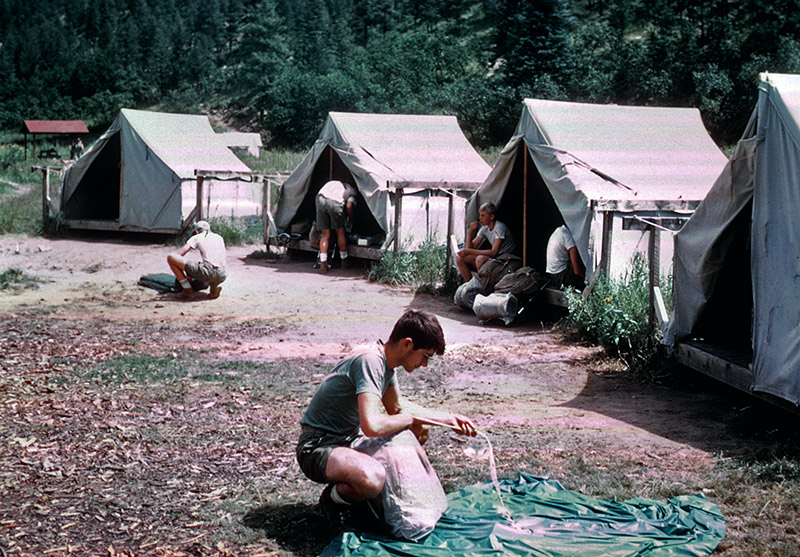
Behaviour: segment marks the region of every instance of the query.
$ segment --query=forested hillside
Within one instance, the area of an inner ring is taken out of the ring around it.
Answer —
[[[84,119],[98,130],[104,128],[122,107],[151,107],[172,111],[220,110],[266,135],[272,145],[307,148],[329,110],[456,114],[475,145],[502,145],[512,133],[524,97],[625,104],[696,106],[702,110],[708,128],[720,144],[738,139],[755,99],[755,80],[760,71],[800,73],[800,13],[794,0],[449,0],[0,0],[0,128],[17,130],[23,119]]]

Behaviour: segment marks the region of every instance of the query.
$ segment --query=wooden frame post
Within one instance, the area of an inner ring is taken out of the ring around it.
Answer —
[[[48,224],[50,217],[50,182],[49,167],[42,168],[42,212],[43,224]]]
[[[523,165],[523,235],[522,242],[523,246],[522,261],[523,267],[527,265],[528,243],[528,213],[527,209],[528,205],[528,155],[527,146],[524,139],[522,141],[522,147],[524,160]]]
[[[394,252],[396,256],[400,251],[401,237],[400,233],[402,224],[402,210],[403,188],[397,188],[395,191],[395,200],[394,245]]]
[[[660,231],[656,226],[648,225],[649,233],[648,252],[649,274],[649,298],[648,319],[652,331],[659,323],[658,313],[656,308],[658,294],[660,291]]]
[[[453,262],[455,255],[450,241],[449,241],[453,234],[454,230],[454,202],[455,190],[446,190],[448,195],[448,209],[447,230],[447,234],[446,265],[446,269],[450,268]]]
[[[606,277],[610,277],[613,229],[614,211],[607,210],[603,212],[602,237],[602,249],[600,261],[600,269],[605,273]]]
[[[271,219],[271,180],[268,178],[262,178],[262,213],[264,225],[264,243],[268,251],[270,244],[269,230]]]
[[[196,198],[197,220],[202,220],[203,216],[203,189],[204,175],[198,175],[196,182]]]

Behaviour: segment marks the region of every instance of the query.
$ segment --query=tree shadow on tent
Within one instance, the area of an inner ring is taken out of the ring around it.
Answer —
[[[252,529],[262,531],[267,538],[274,540],[281,548],[294,554],[314,556],[319,555],[330,542],[336,534],[314,505],[303,503],[293,503],[291,504],[269,504],[248,511],[242,519],[242,524]]]

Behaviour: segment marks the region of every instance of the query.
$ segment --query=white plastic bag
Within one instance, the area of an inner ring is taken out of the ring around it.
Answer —
[[[459,306],[465,309],[473,309],[473,303],[477,295],[486,293],[477,277],[473,276],[471,280],[460,285],[457,289],[454,295],[454,303]]]
[[[447,498],[436,473],[432,467],[425,452],[412,432],[407,429],[392,436],[375,438],[361,437],[353,443],[352,448],[372,456],[382,464],[386,470],[386,481],[380,496],[385,521],[391,533],[397,537],[417,542],[432,532],[441,516],[447,508]]]

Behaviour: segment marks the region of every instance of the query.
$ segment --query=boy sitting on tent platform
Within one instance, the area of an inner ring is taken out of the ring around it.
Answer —
[[[509,229],[504,223],[496,220],[496,206],[490,202],[482,205],[479,210],[479,221],[473,221],[469,226],[467,236],[466,247],[458,252],[456,259],[457,266],[465,282],[469,282],[472,278],[473,271],[478,271],[491,259],[507,259],[514,256],[516,245]],[[488,242],[489,248],[480,249],[483,242]]]

